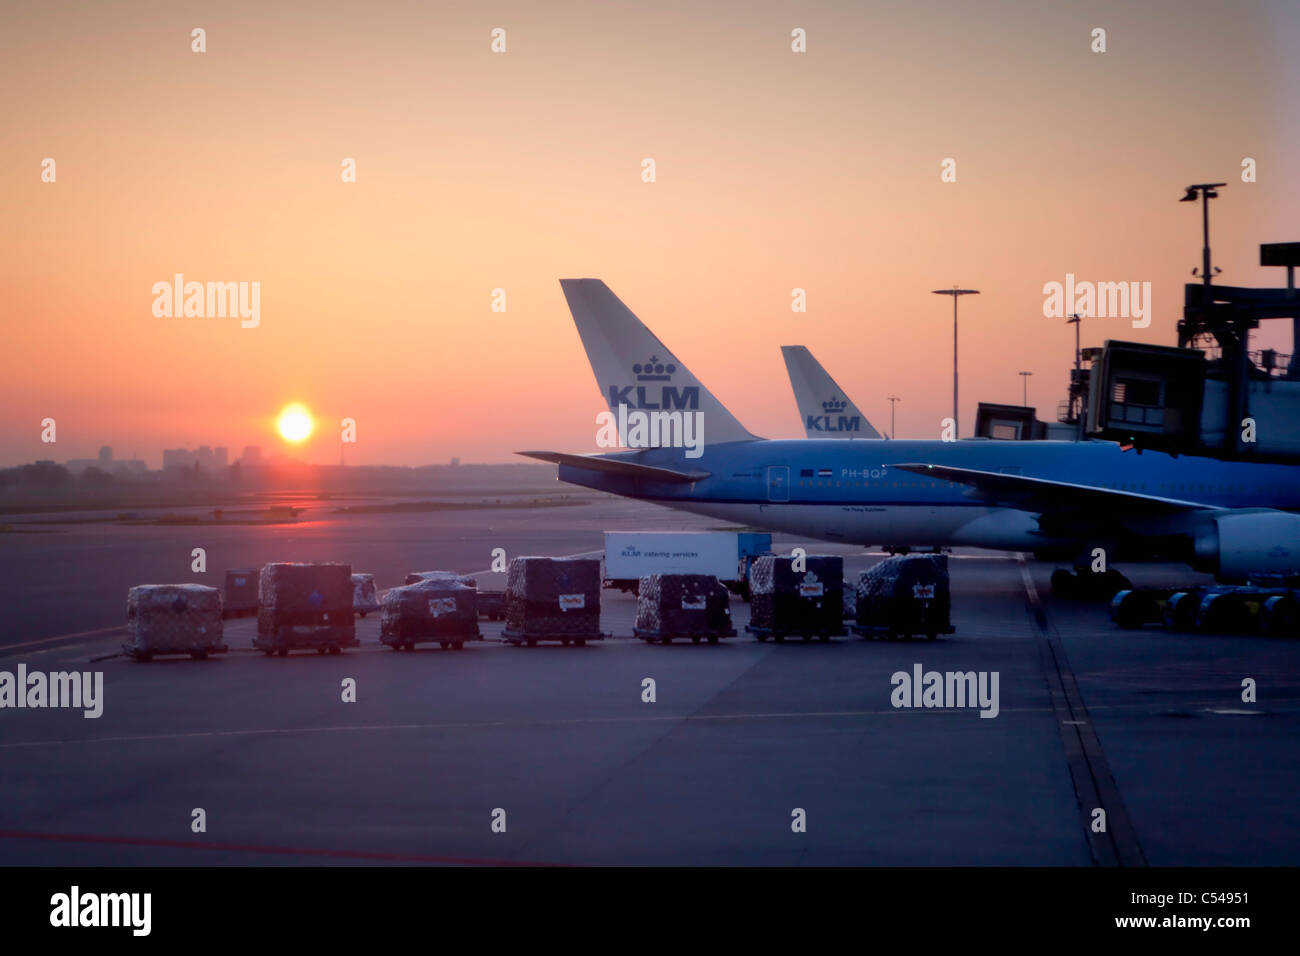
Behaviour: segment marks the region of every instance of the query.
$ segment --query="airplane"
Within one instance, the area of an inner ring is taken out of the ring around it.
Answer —
[[[781,348],[803,426],[808,439],[826,438],[837,439],[879,439],[883,437],[873,426],[805,346],[782,346]]]
[[[558,464],[558,480],[723,520],[819,540],[871,546],[892,543],[939,549],[960,546],[1031,553],[1043,560],[1072,561],[1079,571],[1092,567],[1095,547],[1104,549],[1106,593],[1128,585],[1110,563],[1116,560],[1178,560],[1229,581],[1252,574],[1300,575],[1300,473],[1297,466],[1174,456],[1149,450],[1138,453],[1104,441],[901,440],[862,442],[823,439],[769,440],[753,435],[599,279],[561,279],[561,285],[609,413],[658,418],[662,424],[692,416],[705,441],[695,451],[669,442],[594,455],[532,450],[518,454]],[[1053,588],[1073,589],[1074,575],[1060,567],[1053,576]],[[628,428],[623,445],[639,444]]]

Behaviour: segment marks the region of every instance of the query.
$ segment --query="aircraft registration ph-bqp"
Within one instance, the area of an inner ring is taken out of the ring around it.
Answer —
[[[870,545],[925,547],[962,546],[1033,553],[1040,558],[1073,559],[1079,566],[1094,547],[1105,548],[1109,559],[1174,559],[1233,580],[1255,573],[1300,575],[1300,476],[1297,467],[1129,451],[1104,441],[894,440],[890,441],[766,440],[751,434],[599,279],[560,280],[603,398],[617,415],[616,403],[649,409],[680,408],[703,415],[705,445],[701,455],[687,459],[680,448],[658,447],[596,455],[535,451],[520,454],[558,464],[559,480],[750,526],[828,541]]]

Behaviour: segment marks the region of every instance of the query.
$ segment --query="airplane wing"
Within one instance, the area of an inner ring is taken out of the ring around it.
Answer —
[[[1117,516],[1121,513],[1149,516],[1172,515],[1197,511],[1223,511],[1222,507],[1129,491],[1077,484],[1020,475],[922,463],[905,463],[892,466],[916,474],[967,485],[997,504],[1037,513],[1083,512],[1091,511],[1100,516]]]
[[[671,483],[692,483],[709,477],[710,472],[696,471],[687,472],[612,458],[546,451],[524,451],[517,454],[543,461],[629,478]]]

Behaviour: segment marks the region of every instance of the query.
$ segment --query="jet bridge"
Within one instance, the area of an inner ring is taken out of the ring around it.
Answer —
[[[1232,459],[1300,463],[1300,348],[1287,357],[1270,350],[1251,352],[1248,335],[1264,320],[1291,319],[1294,343],[1300,340],[1300,293],[1294,287],[1294,268],[1300,264],[1300,243],[1261,244],[1261,265],[1286,267],[1286,288],[1219,287],[1206,281],[1185,286],[1184,315],[1178,326],[1179,346],[1172,348],[1110,340],[1091,370],[1088,417],[1090,434],[1143,448]]]

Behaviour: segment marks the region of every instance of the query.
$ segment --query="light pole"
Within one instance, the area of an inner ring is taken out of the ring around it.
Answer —
[[[1028,407],[1027,396],[1027,383],[1028,377],[1032,375],[1032,371],[1020,371],[1018,374],[1022,377],[1023,391],[1022,406]]]
[[[949,295],[953,297],[953,361],[954,365],[953,384],[953,407],[954,435],[959,435],[958,403],[958,344],[957,305],[958,297],[971,294],[979,294],[979,290],[961,289],[956,286],[949,290],[932,290],[933,294],[944,295]]]
[[[1203,235],[1202,263],[1201,276],[1205,292],[1205,303],[1209,302],[1209,290],[1212,278],[1208,226],[1208,200],[1219,197],[1216,188],[1226,186],[1226,183],[1208,183],[1206,184],[1194,184],[1186,188],[1186,195],[1179,201],[1186,202],[1194,202],[1199,198],[1202,203]]]
[[[895,413],[896,403],[902,400],[901,398],[890,394],[887,399],[891,404],[891,425],[889,435],[890,440],[896,438],[895,421]]]
[[[1084,436],[1084,409],[1082,397],[1081,356],[1080,339],[1082,316],[1076,312],[1067,319],[1067,324],[1075,324],[1076,342],[1074,369],[1074,374],[1069,391],[1070,401],[1070,412],[1076,419],[1076,441],[1082,441]]]

